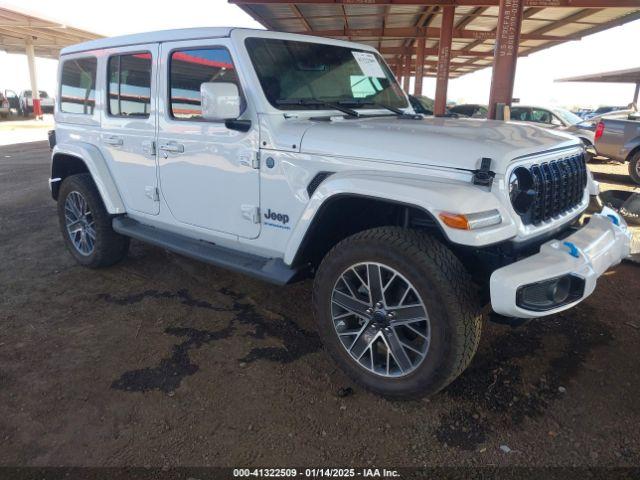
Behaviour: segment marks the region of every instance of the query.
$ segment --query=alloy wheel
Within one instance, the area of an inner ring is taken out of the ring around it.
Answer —
[[[89,256],[94,250],[96,238],[95,223],[87,202],[84,196],[80,193],[76,191],[72,191],[66,198],[64,207],[66,228],[71,241],[77,251],[82,255]]]
[[[425,305],[416,289],[404,276],[394,269],[381,263],[367,262],[351,266],[341,274],[333,288],[331,302],[331,311],[334,328],[344,348],[359,365],[370,372],[383,377],[402,377],[414,371],[426,358],[429,348],[431,336],[429,317]]]

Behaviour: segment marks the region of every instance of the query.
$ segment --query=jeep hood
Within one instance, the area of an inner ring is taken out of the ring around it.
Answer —
[[[510,162],[519,157],[551,150],[579,145],[579,140],[571,135],[522,123],[476,119],[426,118],[420,120],[404,119],[391,116],[381,116],[375,118],[322,121],[310,121],[311,125],[304,131],[300,144],[300,152],[319,155],[349,157],[353,158],[447,167],[471,170],[478,168],[481,158],[488,157],[494,161],[492,169],[497,172],[504,172]]]

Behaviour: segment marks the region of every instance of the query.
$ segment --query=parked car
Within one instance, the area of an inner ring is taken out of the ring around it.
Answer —
[[[586,115],[590,114],[594,112],[594,110],[590,108],[579,108],[581,109],[573,110],[572,111],[572,112],[583,119],[585,119]]]
[[[25,90],[20,94],[19,101],[19,108],[22,115],[29,115],[33,113],[33,107],[32,90]],[[53,113],[54,109],[55,102],[54,98],[50,97],[46,91],[40,90],[41,109],[43,113]]]
[[[488,110],[486,106],[477,104],[460,104],[449,107],[448,111],[453,114],[464,117],[477,118],[487,118],[488,114]]]
[[[597,116],[601,116],[610,113],[627,109],[629,107],[623,106],[612,106],[601,106],[594,110],[593,112],[586,114],[584,118],[587,120]]]
[[[527,106],[518,104],[511,107],[511,112],[510,117],[512,121],[518,121],[531,122],[545,128],[553,128],[573,134],[580,138],[586,147],[592,147],[594,142],[595,127],[573,113],[565,109],[556,107]]]
[[[4,90],[0,90],[0,117],[5,118],[9,116],[13,112],[17,112],[19,108],[19,101],[18,97],[13,90],[6,89]]]
[[[433,115],[434,101],[428,97],[424,96],[409,95],[409,100],[411,105],[415,112],[420,114],[427,115]]]
[[[538,318],[571,308],[593,293],[598,277],[629,254],[630,235],[623,219],[610,208],[595,214],[581,229],[577,222],[598,190],[585,164],[583,144],[573,136],[527,124],[417,116],[388,66],[372,46],[320,37],[234,28],[204,28],[159,32],[96,40],[62,49],[58,76],[60,84],[50,182],[64,243],[77,262],[92,269],[112,265],[124,258],[131,238],[281,285],[313,276],[313,305],[320,337],[336,362],[356,381],[381,395],[403,397],[434,393],[453,381],[470,363],[480,341],[484,305],[507,317]]]
[[[629,174],[636,183],[640,184],[640,117],[631,115],[626,119],[604,118],[598,123],[595,134],[595,144],[599,154],[608,158],[622,162],[628,162],[629,166]]]
[[[9,101],[4,95],[1,91],[0,93],[0,118],[4,118],[3,119],[8,117],[10,113],[10,106]]]

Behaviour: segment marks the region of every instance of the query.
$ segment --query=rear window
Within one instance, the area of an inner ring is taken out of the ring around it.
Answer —
[[[152,58],[150,52],[137,53],[110,57],[108,64],[108,112],[114,116],[125,116],[148,117],[151,103],[151,80]]]
[[[69,60],[65,60],[62,65],[62,69],[60,91],[60,111],[65,113],[84,114],[88,115],[93,114],[95,104],[97,61],[96,57],[86,57]]]

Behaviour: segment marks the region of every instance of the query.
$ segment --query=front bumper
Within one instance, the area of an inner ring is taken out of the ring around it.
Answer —
[[[630,256],[631,235],[623,218],[610,208],[605,207],[600,213],[593,215],[587,225],[563,240],[551,240],[542,245],[539,253],[494,271],[490,279],[490,292],[492,308],[496,313],[510,317],[533,318],[554,314],[572,307],[587,297],[594,291],[598,277],[608,269]],[[581,290],[576,297],[569,297],[570,301],[553,308],[547,308],[542,311],[523,307],[519,299],[519,292],[526,286],[568,276],[578,280]]]

